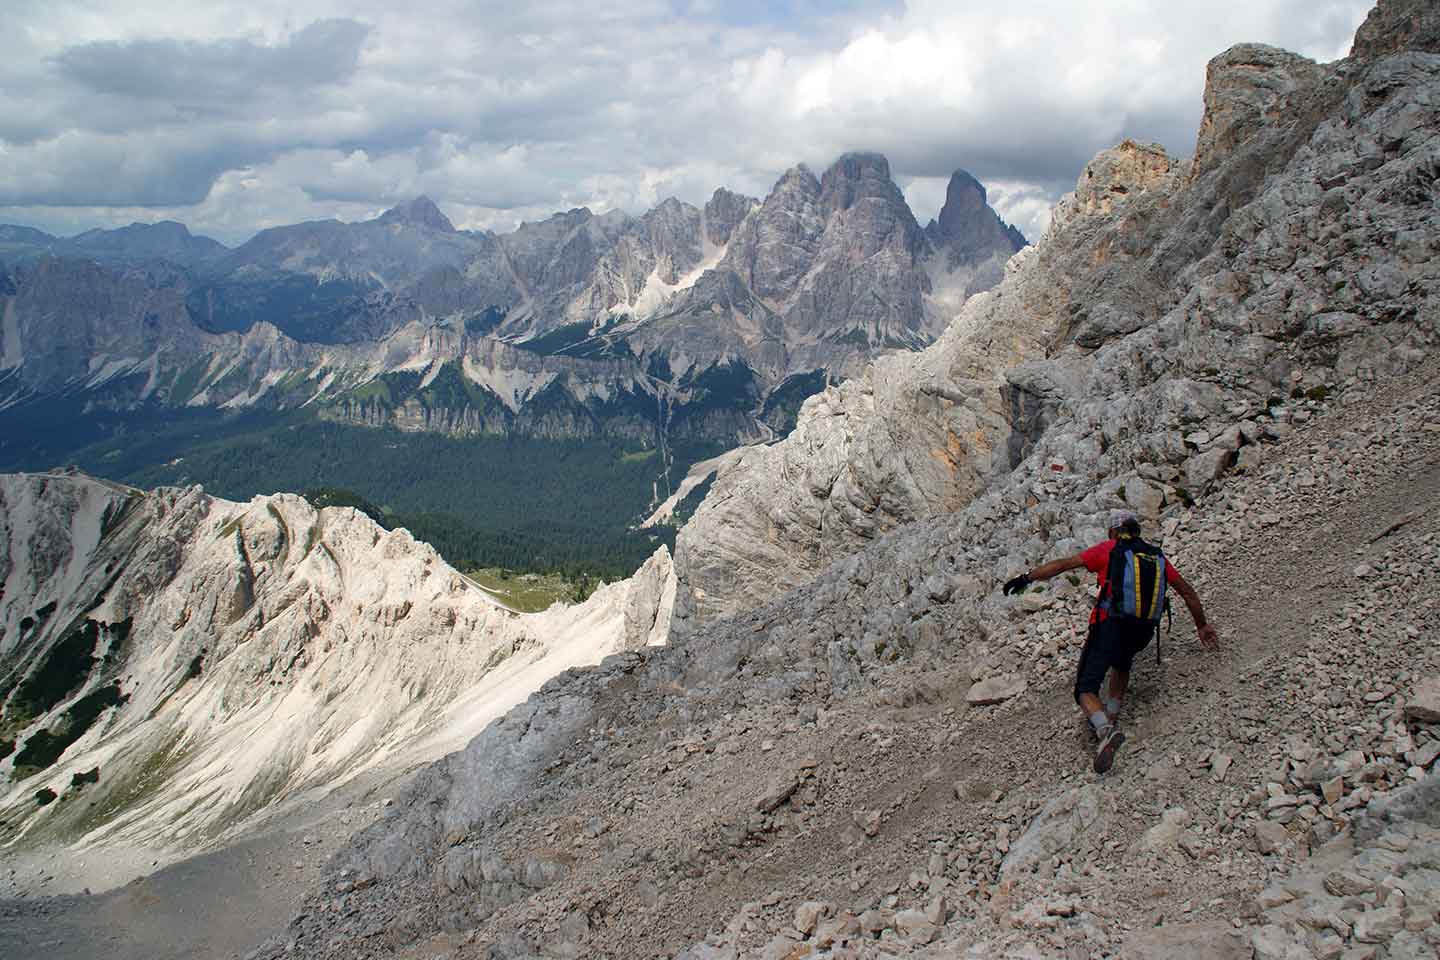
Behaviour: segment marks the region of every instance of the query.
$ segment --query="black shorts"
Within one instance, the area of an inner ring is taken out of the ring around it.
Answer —
[[[1149,644],[1155,633],[1155,626],[1148,624],[1120,623],[1107,620],[1091,626],[1078,663],[1074,694],[1077,701],[1082,693],[1098,694],[1107,671],[1113,668],[1123,672],[1130,672],[1135,656]]]

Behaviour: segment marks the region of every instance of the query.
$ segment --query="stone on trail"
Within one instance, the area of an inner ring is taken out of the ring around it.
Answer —
[[[818,901],[806,901],[797,906],[794,915],[794,927],[801,933],[807,936],[814,932],[820,919],[833,913],[835,908],[833,903]]]
[[[1191,820],[1191,814],[1183,807],[1173,807],[1164,811],[1160,822],[1149,828],[1136,843],[1132,849],[1132,854],[1149,853],[1174,864],[1183,864],[1188,856],[1181,850],[1180,843]]]
[[[1164,926],[1137,932],[1126,938],[1121,956],[1128,960],[1169,960],[1182,957],[1192,960],[1251,960],[1252,950],[1247,938],[1226,922],[1219,921]]]
[[[1367,910],[1356,919],[1354,926],[1354,939],[1362,943],[1383,943],[1404,929],[1404,919],[1400,910],[1393,908],[1382,908],[1374,910]]]
[[[1097,820],[1101,811],[1102,794],[1097,784],[1089,784],[1072,790],[1048,803],[1035,818],[1027,829],[1012,845],[1000,868],[1001,878],[1007,878],[1017,873],[1033,871],[1043,861],[1073,847],[1077,841]]]
[[[1300,944],[1292,933],[1279,926],[1272,924],[1253,930],[1250,939],[1255,960],[1313,960],[1310,951]]]
[[[917,909],[908,909],[897,912],[894,919],[894,923],[896,930],[910,939],[928,942],[938,933],[936,926],[929,920],[924,911]]]
[[[1193,495],[1208,491],[1219,477],[1229,468],[1234,459],[1234,454],[1222,448],[1213,448],[1193,457],[1185,463],[1184,469],[1187,488]]]
[[[1025,678],[1012,674],[989,678],[972,685],[966,696],[967,703],[972,706],[985,706],[1001,703],[1019,695],[1027,689],[1027,683]]]
[[[1164,505],[1164,493],[1161,489],[1139,477],[1131,477],[1123,487],[1125,500],[1143,520],[1152,521],[1160,515]]]
[[[1414,693],[1405,706],[1405,714],[1408,721],[1419,723],[1440,723],[1440,677],[1429,677],[1417,683]]]
[[[1285,826],[1273,821],[1266,820],[1257,822],[1254,826],[1254,834],[1257,847],[1261,853],[1269,855],[1280,852],[1288,842],[1290,838],[1289,832]]]
[[[770,813],[787,801],[796,792],[801,779],[795,771],[786,771],[771,779],[766,785],[764,789],[754,800],[754,806],[757,811],[764,813]]]

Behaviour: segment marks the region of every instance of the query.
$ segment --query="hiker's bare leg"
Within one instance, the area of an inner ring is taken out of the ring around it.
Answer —
[[[1128,688],[1129,671],[1121,671],[1112,668],[1109,672],[1107,696],[1107,701],[1104,707],[1106,713],[1112,723],[1117,719],[1125,695]]]
[[[1104,712],[1104,708],[1099,697],[1095,694],[1086,692],[1079,694],[1077,701],[1084,717],[1088,721],[1096,712]]]

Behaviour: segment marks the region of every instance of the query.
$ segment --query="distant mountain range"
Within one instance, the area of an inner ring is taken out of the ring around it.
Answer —
[[[786,432],[803,398],[887,351],[920,349],[934,340],[967,296],[998,283],[1006,260],[1026,242],[988,206],[983,185],[961,170],[953,176],[940,218],[921,228],[879,154],[846,154],[818,178],[802,164],[785,173],[763,201],[719,189],[702,208],[670,198],[640,217],[574,209],[504,234],[458,230],[430,199],[421,196],[366,222],[315,221],[265,230],[234,250],[171,221],[89,232],[65,240],[26,227],[0,226],[0,413],[64,396],[106,411],[200,407],[288,409],[308,405],[333,420],[449,433],[741,442]]]

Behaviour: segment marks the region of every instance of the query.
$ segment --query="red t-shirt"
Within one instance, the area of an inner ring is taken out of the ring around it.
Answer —
[[[1117,541],[1111,539],[1098,544],[1084,551],[1080,556],[1087,570],[1097,575],[1101,599],[1105,596],[1107,578],[1110,556]],[[1166,584],[1173,584],[1178,576],[1178,573],[1167,557],[1166,564]],[[1090,622],[1094,624],[1103,621],[1107,615],[1098,602],[1093,610]]]

